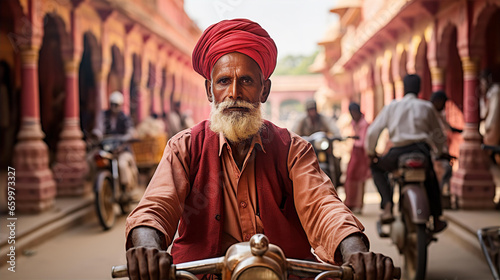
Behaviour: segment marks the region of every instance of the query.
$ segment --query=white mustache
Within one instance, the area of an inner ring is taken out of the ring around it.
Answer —
[[[226,100],[216,104],[216,109],[223,111],[223,110],[235,107],[245,108],[250,109],[254,109],[258,107],[258,104],[256,104],[242,100],[233,100],[235,101],[230,100]]]

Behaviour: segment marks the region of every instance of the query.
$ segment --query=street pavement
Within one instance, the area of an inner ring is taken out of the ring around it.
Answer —
[[[55,236],[42,244],[31,246],[18,253],[16,273],[9,272],[6,265],[0,266],[0,279],[20,279],[24,280],[37,279],[111,279],[110,272],[112,265],[125,264],[125,242],[124,229],[125,217],[121,216],[111,230],[103,232],[95,217],[88,219],[84,222]],[[449,228],[438,236],[438,242],[430,244],[427,279],[448,279],[453,280],[464,279],[492,279],[489,269],[479,248],[477,240],[470,234],[452,223]],[[403,266],[403,260],[389,239],[382,239],[377,236],[375,224],[379,213],[379,197],[370,181],[367,186],[367,192],[365,196],[365,206],[362,214],[358,216],[366,228],[366,232],[370,240],[372,250],[391,256],[397,266]],[[343,197],[343,190],[339,189],[339,194]]]

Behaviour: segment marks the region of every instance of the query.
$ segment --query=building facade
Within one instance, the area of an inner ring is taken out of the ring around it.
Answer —
[[[152,113],[161,114],[170,111],[170,104],[174,101],[181,101],[183,110],[191,110],[195,121],[205,118],[209,111],[205,97],[203,79],[191,69],[191,52],[201,32],[184,11],[183,0],[134,0],[130,1],[108,0],[6,0],[0,2],[0,47],[2,122],[1,130],[2,168],[14,166],[16,174],[16,190],[17,210],[23,212],[39,212],[52,207],[56,196],[80,196],[90,191],[84,188],[84,180],[88,169],[86,161],[86,143],[81,139],[95,127],[98,114],[108,107],[108,98],[111,92],[118,90],[125,94],[124,111],[131,116],[136,124]]]
[[[315,93],[321,86],[323,82],[323,76],[315,74],[317,75],[283,75],[271,76],[272,85],[271,88],[271,92],[267,101],[263,104],[264,108],[265,118],[280,126],[291,129],[300,116],[301,111],[305,114],[305,104],[306,100],[315,98]]]
[[[479,132],[480,117],[479,110],[478,74],[483,69],[491,69],[495,75],[500,74],[500,38],[497,31],[500,27],[500,0],[339,0],[331,11],[339,15],[339,24],[331,27],[330,35],[319,44],[324,47],[315,64],[314,70],[323,74],[336,95],[342,97],[342,107],[345,112],[350,101],[359,101],[368,121],[372,121],[385,104],[404,96],[402,78],[407,74],[417,73],[422,79],[420,98],[428,99],[433,91],[444,90],[451,102],[447,102],[446,111],[448,122],[455,127],[463,128],[462,135],[451,135],[447,138],[451,154],[459,155],[458,168],[454,173],[451,182],[451,193],[458,206],[464,208],[489,208],[494,207],[495,187],[486,154],[481,149],[482,138]]]

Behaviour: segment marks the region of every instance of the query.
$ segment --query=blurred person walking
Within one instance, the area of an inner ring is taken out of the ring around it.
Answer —
[[[369,126],[369,124],[360,110],[360,105],[354,102],[349,105],[349,111],[352,118],[352,124],[354,135],[360,137],[354,141],[351,153],[351,157],[347,167],[345,186],[346,198],[344,202],[351,210],[354,214],[360,214],[363,207],[363,202],[365,181],[371,176],[370,169],[370,161],[368,156],[365,151],[364,145],[366,133]]]

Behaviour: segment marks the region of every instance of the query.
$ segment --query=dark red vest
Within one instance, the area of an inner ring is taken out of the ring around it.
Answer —
[[[191,191],[186,199],[179,227],[179,238],[174,241],[172,252],[174,263],[178,263],[221,256],[226,252],[221,252],[221,237],[224,219],[223,206],[223,176],[219,154],[219,136],[209,129],[209,121],[204,121],[192,128],[191,137],[191,153],[190,176]],[[256,148],[256,159],[255,168],[258,202],[265,233],[271,243],[279,246],[288,258],[315,259],[311,253],[310,246],[295,209],[293,194],[293,185],[288,173],[287,160],[291,140],[288,130],[276,127],[273,123],[265,121],[261,134],[262,141],[266,154],[260,148]]]

